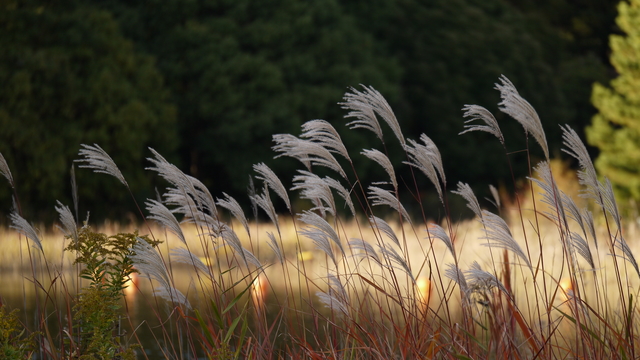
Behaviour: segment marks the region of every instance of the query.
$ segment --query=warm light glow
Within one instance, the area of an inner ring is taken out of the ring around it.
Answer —
[[[254,305],[258,311],[264,309],[264,303],[267,295],[268,287],[268,281],[264,273],[261,273],[253,282],[251,286],[251,295]]]
[[[129,275],[129,279],[126,281],[124,285],[125,287],[123,291],[125,295],[126,296],[133,297],[138,291],[138,274],[137,272],[133,272]]]
[[[424,307],[428,307],[431,294],[431,282],[428,278],[424,277],[420,277],[416,280],[416,284],[418,292],[418,300],[422,303]]]
[[[559,283],[559,285],[562,290],[562,295],[564,300],[566,301],[573,297],[573,292],[574,290],[572,282],[570,278],[563,278]]]

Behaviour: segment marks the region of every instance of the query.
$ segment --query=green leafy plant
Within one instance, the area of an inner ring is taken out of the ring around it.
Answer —
[[[27,334],[27,330],[21,325],[17,315],[19,310],[14,310],[8,313],[5,306],[0,306],[0,358],[7,360],[18,360],[30,358],[36,347],[35,337],[39,334],[35,333]]]
[[[111,236],[101,233],[93,232],[90,226],[84,226],[78,232],[78,238],[70,243],[65,250],[76,252],[75,264],[80,264],[84,266],[80,273],[80,277],[89,281],[89,285],[83,288],[75,308],[75,316],[79,329],[79,338],[75,352],[82,359],[123,359],[134,358],[133,349],[124,347],[121,343],[119,337],[114,334],[118,318],[122,293],[131,274],[137,271],[133,266],[131,258],[133,246],[139,241],[144,241],[155,247],[160,243],[145,236],[140,237],[137,231],[130,233],[122,233]]]

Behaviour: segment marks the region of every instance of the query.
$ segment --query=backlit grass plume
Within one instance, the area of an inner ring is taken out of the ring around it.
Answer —
[[[78,154],[84,158],[75,161],[82,164],[78,167],[91,169],[95,172],[107,174],[116,178],[124,185],[128,188],[128,184],[116,164],[106,151],[105,151],[97,144],[92,145],[81,144],[81,148]]]

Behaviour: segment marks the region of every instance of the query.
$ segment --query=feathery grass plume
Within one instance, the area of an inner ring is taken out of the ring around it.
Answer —
[[[219,229],[221,225],[217,218],[212,217],[209,212],[201,211],[202,207],[197,205],[193,198],[190,196],[185,196],[185,192],[178,188],[170,188],[164,195],[166,204],[172,206],[176,206],[170,211],[175,214],[181,214],[183,217],[180,223],[192,223],[209,230],[215,237],[219,237]]]
[[[591,269],[595,269],[595,265],[593,257],[589,246],[587,242],[580,234],[571,231],[570,238],[570,242],[574,250],[586,260],[591,268]]]
[[[569,218],[577,222],[580,227],[582,231],[586,233],[586,230],[583,218],[577,205],[572,198],[563,192],[561,192],[561,198],[563,206],[568,217]]]
[[[548,162],[544,161],[538,164],[534,169],[540,179],[530,178],[529,179],[537,184],[544,192],[541,194],[543,195],[542,202],[547,204],[552,208],[552,212],[546,212],[544,213],[566,229],[567,227],[567,221],[561,194],[553,178],[550,167]]]
[[[191,311],[192,307],[186,296],[180,291],[178,289],[174,288],[158,287],[154,292],[155,296],[165,299],[166,301],[181,305],[187,309]]]
[[[327,176],[323,177],[323,181],[333,189],[337,191],[338,194],[342,197],[349,209],[352,215],[355,216],[355,210],[353,202],[351,198],[350,191],[345,188],[339,181]]]
[[[400,202],[390,191],[374,186],[370,186],[369,189],[368,196],[373,206],[384,205],[388,206],[398,211],[401,215],[407,222],[412,223],[408,213],[404,207]]]
[[[292,191],[301,190],[300,198],[304,199],[308,199],[313,202],[315,206],[310,211],[320,210],[324,218],[325,212],[328,212],[332,215],[336,216],[336,207],[334,197],[329,184],[317,175],[307,171],[299,170],[300,175],[294,175],[293,182],[294,185],[291,189]]]
[[[375,149],[369,150],[365,149],[360,153],[363,155],[377,163],[387,172],[389,176],[394,189],[398,189],[398,185],[394,169],[392,164],[388,157],[383,153]]]
[[[483,216],[481,221],[485,229],[486,236],[481,238],[488,240],[488,243],[484,243],[481,245],[493,248],[498,248],[510,250],[522,259],[530,269],[532,272],[533,270],[531,263],[519,245],[514,239],[506,222],[501,217],[483,209]]]
[[[384,246],[378,246],[383,257],[391,263],[398,265],[392,268],[403,270],[411,279],[415,286],[416,280],[405,258],[400,255],[393,247],[389,247],[385,244]]]
[[[236,255],[240,257],[244,266],[249,267],[249,259],[246,252],[235,231],[227,225],[223,224],[220,229],[220,236],[225,243],[231,247]]]
[[[230,211],[231,213],[243,226],[248,235],[250,235],[250,230],[249,225],[243,210],[238,202],[234,198],[223,192],[224,199],[217,199],[217,205],[222,207]]]
[[[562,130],[563,145],[568,148],[561,150],[578,160],[581,169],[578,173],[579,183],[587,188],[582,193],[583,197],[592,199],[601,206],[605,206],[602,202],[601,185],[597,178],[597,174],[588,152],[584,144],[578,135],[573,129],[567,125],[564,127],[560,126]]]
[[[371,227],[377,229],[386,235],[399,247],[401,246],[398,238],[393,230],[389,224],[384,220],[378,217],[374,216],[370,216],[369,220]]]
[[[440,226],[432,223],[428,225],[428,229],[427,230],[430,236],[439,239],[446,245],[454,259],[457,259],[454,246],[452,241],[444,229]]]
[[[465,296],[468,296],[469,292],[469,288],[464,274],[456,265],[452,263],[448,263],[444,273],[445,276],[455,282],[460,288]]]
[[[349,241],[349,247],[353,250],[360,251],[359,253],[352,255],[363,258],[370,258],[374,260],[379,264],[381,263],[380,259],[374,247],[370,244],[361,239],[354,238]]]
[[[41,241],[35,229],[22,217],[14,210],[9,216],[12,224],[10,227],[14,229],[31,240],[42,253],[43,249]]]
[[[611,183],[608,178],[605,178],[605,183],[601,185],[603,200],[604,207],[609,213],[613,218],[616,223],[618,230],[622,231],[621,221],[621,217],[618,208],[613,189]]]
[[[186,248],[180,247],[171,250],[170,254],[173,262],[181,263],[191,265],[211,279],[213,276],[210,271],[208,267],[202,262],[203,261]]]
[[[150,214],[147,218],[157,221],[161,225],[168,229],[174,234],[175,234],[182,243],[186,245],[187,244],[186,239],[181,228],[180,224],[172,212],[165,206],[161,202],[151,199],[147,199],[145,204],[147,210]]]
[[[593,241],[597,251],[598,249],[598,245],[593,216],[592,212],[587,209],[583,209],[583,211],[581,211],[582,218],[587,231],[587,234],[591,236],[593,240]]]
[[[272,232],[267,232],[267,237],[268,235],[269,240],[267,244],[272,250],[278,259],[281,264],[284,264],[284,260],[285,260],[283,253],[274,235]]]
[[[310,170],[312,165],[323,166],[335,171],[340,174],[343,178],[347,179],[347,175],[331,152],[320,144],[309,140],[300,139],[294,136],[287,134],[277,134],[272,137],[276,145],[272,147],[273,151],[280,153],[273,158],[278,158],[282,156],[286,156],[294,158],[300,161]]]
[[[495,89],[500,90],[501,100],[499,109],[503,112],[509,115],[522,125],[526,133],[530,133],[540,145],[544,152],[546,159],[549,160],[549,152],[545,134],[539,117],[533,106],[520,95],[511,81],[506,76],[502,75],[499,77],[500,83],[496,83]]]
[[[286,189],[280,180],[277,176],[268,166],[263,163],[253,165],[253,169],[260,175],[255,177],[265,182],[279,197],[283,199],[289,211],[291,211],[291,205],[288,194]]]
[[[253,218],[257,220],[258,214],[258,206],[254,198],[255,197],[257,193],[256,192],[254,183],[253,178],[250,174],[249,176],[249,184],[247,190],[249,197],[253,214]]]
[[[409,144],[404,147],[409,157],[409,161],[404,163],[414,167],[420,170],[426,175],[436,188],[440,199],[444,205],[444,201],[442,191],[442,186],[438,178],[438,174],[443,184],[446,184],[446,180],[440,153],[437,147],[429,137],[423,134],[419,137],[425,145],[422,145],[410,139],[408,139]]]
[[[55,226],[63,232],[65,236],[71,238],[74,242],[78,242],[78,234],[77,229],[76,222],[72,213],[68,206],[64,205],[59,201],[57,201],[58,206],[55,206],[55,210],[58,212],[60,221],[63,227]]]
[[[75,213],[75,217],[78,221],[79,220],[78,215],[78,190],[76,180],[75,170],[75,166],[73,163],[71,164],[70,173],[71,191],[72,195],[72,199],[74,207]]]
[[[376,90],[372,87],[360,85],[365,89],[361,92],[352,87],[350,89],[351,93],[347,92],[343,98],[344,102],[338,104],[344,109],[351,110],[344,118],[352,117],[357,119],[346,124],[352,129],[357,128],[363,128],[368,129],[374,132],[378,138],[383,141],[382,131],[378,122],[375,116],[376,113],[387,123],[403,146],[405,146],[405,141],[399,124],[391,108],[384,97]]]
[[[115,177],[128,188],[129,187],[124,177],[113,160],[101,147],[96,144],[92,146],[84,144],[81,144],[82,149],[79,150],[79,155],[84,157],[83,159],[79,159],[74,161],[85,164],[78,166],[81,168],[86,168],[93,169],[95,172],[107,174]]]
[[[309,232],[316,232],[326,239],[331,241],[337,245],[342,254],[344,254],[344,249],[342,244],[338,235],[331,225],[323,218],[315,213],[308,211],[303,211],[303,213],[299,215],[299,220],[303,222],[308,225],[315,227],[315,229],[306,228],[306,230],[302,233],[308,236]]]
[[[614,247],[622,251],[621,257],[629,262],[634,268],[640,277],[640,269],[638,264],[625,239],[624,239],[620,233],[614,240]],[[619,256],[621,255],[616,255]]]
[[[509,293],[498,278],[494,275],[488,272],[483,270],[476,260],[474,261],[469,270],[464,271],[468,281],[469,288],[473,291],[481,291],[490,290],[494,288],[497,288],[509,297],[511,297]]]
[[[465,121],[464,129],[466,129],[458,134],[460,135],[474,131],[480,131],[487,132],[496,136],[503,145],[506,144],[496,119],[490,111],[483,107],[478,105],[465,105],[462,109],[464,112],[463,117],[471,119]],[[468,124],[476,120],[484,121],[486,125]]]
[[[8,165],[2,153],[0,153],[0,174],[2,174],[8,180],[11,187],[15,189],[13,178]]]
[[[279,233],[280,233],[279,223],[278,216],[271,200],[267,186],[265,185],[263,189],[263,193],[253,196],[252,198],[261,209],[267,214]]]
[[[497,209],[500,209],[501,207],[501,202],[498,190],[492,185],[489,185],[489,188],[492,195],[493,200],[485,198],[486,199],[490,201]]]
[[[482,210],[476,197],[473,191],[469,185],[465,183],[458,182],[456,191],[452,191],[452,193],[462,196],[467,202],[467,207],[473,211],[478,218],[482,218]]]
[[[185,296],[177,289],[172,286],[172,282],[167,268],[160,254],[151,245],[141,238],[137,238],[137,242],[132,249],[132,254],[130,257],[135,267],[141,275],[151,280],[157,281],[159,285],[156,289],[155,294],[167,301],[184,306],[188,309],[192,308]]]
[[[328,122],[324,120],[311,120],[304,123],[302,126],[303,133],[299,136],[302,138],[308,139],[321,145],[330,151],[341,155],[347,160],[351,161],[347,150],[335,128]]]
[[[327,282],[328,288],[326,292],[317,292],[316,294],[319,300],[328,308],[332,310],[337,309],[341,312],[346,316],[350,315],[348,311],[349,298],[348,294],[338,278],[329,273]]]

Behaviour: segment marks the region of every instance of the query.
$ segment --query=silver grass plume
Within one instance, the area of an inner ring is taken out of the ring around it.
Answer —
[[[430,236],[434,238],[439,239],[444,243],[449,250],[454,259],[457,259],[454,246],[452,241],[444,229],[440,226],[436,224],[429,224],[428,228],[427,230]]]
[[[481,221],[485,229],[486,236],[482,238],[488,240],[488,243],[484,243],[481,245],[493,248],[498,248],[510,250],[523,260],[529,268],[533,271],[532,265],[522,249],[513,237],[507,224],[502,218],[488,211],[483,210],[483,216]]]
[[[336,216],[336,207],[334,197],[329,184],[317,175],[307,171],[299,170],[300,175],[294,175],[293,182],[294,185],[291,189],[292,191],[301,190],[300,198],[311,200],[315,205],[310,211],[320,210],[323,215],[328,212],[332,215]]]
[[[400,202],[390,191],[374,186],[370,186],[368,189],[368,196],[373,206],[385,205],[390,207],[398,211],[401,215],[407,222],[412,223],[408,213],[404,207]]]
[[[107,174],[115,177],[128,188],[129,187],[124,177],[113,160],[101,147],[96,144],[92,146],[84,144],[81,144],[82,149],[80,149],[79,154],[84,159],[79,159],[74,161],[84,164],[78,166],[81,168],[87,168],[91,169],[95,172]]]
[[[483,131],[492,134],[498,138],[500,142],[504,145],[505,141],[498,124],[492,113],[482,106],[476,105],[465,105],[462,109],[464,112],[463,117],[471,119],[465,121],[464,129],[466,129],[458,134],[460,135],[474,131]],[[482,120],[486,125],[469,124],[476,120]]]
[[[462,196],[467,202],[467,207],[472,210],[477,217],[481,219],[482,217],[482,210],[476,197],[473,191],[469,185],[465,183],[458,182],[456,191],[452,191],[452,193]]]
[[[171,289],[163,287],[159,287],[154,291],[154,295],[164,299],[169,302],[182,305],[187,309],[191,311],[192,307],[186,296],[176,288],[171,288]]]
[[[132,247],[133,253],[130,257],[136,269],[145,277],[156,281],[160,284],[156,289],[156,295],[170,302],[182,305],[191,310],[191,306],[185,296],[177,289],[173,287],[169,272],[160,254],[149,244],[143,238],[137,238],[137,243]]]
[[[351,198],[350,191],[345,188],[340,182],[330,177],[326,176],[323,179],[326,184],[333,189],[337,191],[337,192],[343,199],[350,210],[351,214],[355,216],[355,210],[353,202]]]
[[[224,199],[217,199],[216,204],[226,209],[231,212],[231,213],[243,226],[248,235],[250,235],[250,230],[248,221],[240,205],[234,198],[223,192]]]
[[[64,205],[59,201],[57,201],[58,206],[55,206],[55,210],[58,212],[60,221],[63,227],[57,226],[64,234],[66,238],[67,236],[75,242],[73,243],[77,243],[78,239],[77,227],[76,222],[72,213],[68,206]]]
[[[289,211],[291,211],[291,205],[288,194],[286,189],[280,180],[277,176],[268,166],[263,163],[253,165],[253,169],[260,175],[255,177],[265,182],[285,203]]]
[[[405,258],[402,257],[393,247],[389,247],[385,245],[386,246],[379,246],[380,251],[383,257],[392,264],[395,264],[394,268],[402,270],[408,275],[414,284],[417,282]]]
[[[299,160],[310,170],[312,165],[323,166],[335,171],[340,174],[343,178],[347,179],[347,176],[341,166],[330,151],[320,144],[309,140],[300,139],[294,136],[287,134],[276,134],[272,137],[276,145],[272,147],[273,151],[280,153],[273,158],[284,156],[292,157]]]
[[[639,266],[626,241],[621,234],[614,239],[614,247],[622,251],[621,257],[629,262],[634,268],[640,277],[640,270]]]
[[[383,142],[382,131],[375,115],[376,113],[387,123],[403,146],[406,144],[399,124],[391,108],[384,97],[376,90],[372,87],[361,85],[364,89],[362,92],[350,87],[351,93],[347,92],[343,98],[344,102],[339,103],[343,109],[352,110],[344,117],[357,119],[347,124],[351,129],[358,128],[364,128],[373,131]]]
[[[302,126],[303,133],[299,136],[302,138],[308,139],[321,145],[330,151],[341,155],[347,160],[351,161],[347,150],[335,128],[328,122],[324,120],[312,120],[304,123]]]
[[[490,290],[496,288],[501,291],[506,295],[510,297],[509,293],[498,278],[494,275],[486,271],[482,270],[481,266],[475,261],[474,261],[469,270],[465,271],[464,272],[467,278],[469,287],[472,291],[483,291]]]
[[[328,284],[328,288],[326,292],[317,292],[316,294],[321,302],[328,308],[332,310],[336,309],[343,313],[343,315],[348,316],[348,305],[350,302],[348,294],[346,290],[337,277],[329,273],[327,284]]]
[[[157,221],[161,225],[168,229],[175,235],[176,235],[181,242],[186,245],[187,244],[186,239],[181,228],[180,224],[172,212],[164,205],[160,202],[152,199],[148,199],[145,204],[147,210],[150,214],[147,218]]]
[[[561,200],[568,218],[576,221],[582,230],[585,231],[584,222],[580,212],[580,210],[574,200],[570,196],[563,192],[561,192]]]
[[[408,153],[409,161],[404,163],[416,168],[424,173],[434,185],[438,193],[440,200],[444,205],[444,202],[440,180],[446,185],[446,180],[440,153],[437,147],[429,137],[423,134],[419,137],[425,145],[422,145],[408,138],[409,145],[405,145],[405,151]],[[438,174],[440,179],[438,181]]]
[[[380,218],[372,215],[369,219],[372,228],[377,229],[381,232],[388,236],[390,240],[391,240],[399,247],[401,246],[398,238],[393,230],[389,224],[384,220]]]
[[[490,201],[499,209],[501,208],[501,203],[499,193],[497,189],[492,185],[489,185],[489,188],[492,195],[493,201],[489,200]]]
[[[398,189],[398,185],[396,177],[394,168],[389,159],[385,154],[375,149],[369,150],[365,149],[360,153],[370,159],[382,166],[389,176],[394,189]]]
[[[370,258],[374,260],[379,264],[381,264],[380,258],[372,245],[368,243],[361,239],[354,238],[349,241],[349,246],[352,251],[359,251],[359,253],[353,255],[355,256],[365,258]]]
[[[344,254],[344,249],[342,244],[338,235],[328,222],[320,216],[310,211],[305,211],[301,214],[299,214],[299,220],[308,225],[310,225],[299,231],[300,234],[311,239],[317,247],[325,252],[334,262],[337,266],[337,260],[333,252],[330,241],[337,245],[341,253]]]
[[[284,264],[284,260],[285,260],[283,253],[273,233],[269,232],[267,232],[267,237],[268,235],[269,240],[267,244],[272,250],[278,259],[281,264]]]
[[[279,233],[280,233],[279,223],[277,214],[273,204],[270,198],[268,189],[265,184],[262,194],[258,194],[252,197],[252,200],[267,214]]]
[[[585,259],[592,269],[595,269],[595,265],[593,257],[589,246],[587,242],[579,233],[571,232],[570,236],[571,244],[574,250],[581,256]]]
[[[597,251],[598,245],[594,222],[593,215],[588,209],[583,209],[583,211],[581,212],[587,232],[587,234],[591,236]]]
[[[31,240],[42,253],[43,249],[41,241],[35,229],[22,217],[14,210],[9,216],[12,224],[10,227],[14,229]]]
[[[170,253],[172,261],[174,262],[186,264],[194,266],[197,270],[204,274],[211,279],[213,276],[210,271],[208,267],[202,262],[203,261],[186,248],[180,247],[181,248],[172,249]]]
[[[75,170],[75,166],[72,162],[70,170],[70,179],[71,185],[72,199],[74,207],[75,213],[75,218],[79,220],[78,217],[78,190],[76,180]]]
[[[448,263],[444,273],[445,276],[455,282],[460,288],[465,296],[469,296],[469,288],[464,274],[456,265],[452,263]]]
[[[601,185],[597,178],[597,174],[588,152],[584,144],[578,135],[573,129],[567,125],[564,127],[560,126],[563,132],[563,145],[568,148],[561,150],[578,160],[581,169],[578,173],[579,183],[586,187],[582,194],[583,197],[592,199],[598,204],[603,207]]]
[[[500,83],[496,83],[496,89],[500,91],[502,101],[499,103],[501,111],[509,115],[521,124],[527,134],[530,133],[542,148],[544,152],[546,159],[549,160],[549,152],[545,134],[539,117],[533,106],[521,96],[511,81],[506,76],[502,75],[499,77]]]
[[[249,264],[253,264],[256,268],[261,269],[262,265],[254,254],[242,246],[241,242],[233,229],[226,225],[223,225],[221,228],[220,235],[227,245],[228,245],[233,249],[236,256],[239,256],[245,266],[249,269]]]
[[[11,187],[15,189],[13,178],[8,165],[3,155],[0,152],[0,174],[2,174],[8,180]]]
[[[621,217],[618,208],[613,189],[611,183],[608,178],[605,178],[605,182],[602,186],[603,203],[606,210],[613,218],[616,223],[618,230],[622,231],[621,221]]]
[[[198,205],[191,196],[185,196],[184,191],[177,188],[169,188],[167,192],[163,195],[165,199],[164,203],[171,206],[176,206],[171,211],[172,213],[184,215],[180,223],[193,223],[199,226],[210,230],[214,237],[217,237],[221,223],[209,213],[201,210],[203,208]]]
[[[538,164],[534,169],[540,179],[530,178],[529,179],[534,182],[544,191],[542,194],[542,202],[548,204],[551,208],[553,212],[545,212],[552,219],[556,220],[559,225],[566,229],[567,227],[567,220],[560,190],[558,189],[554,179],[548,162],[544,161]]]

